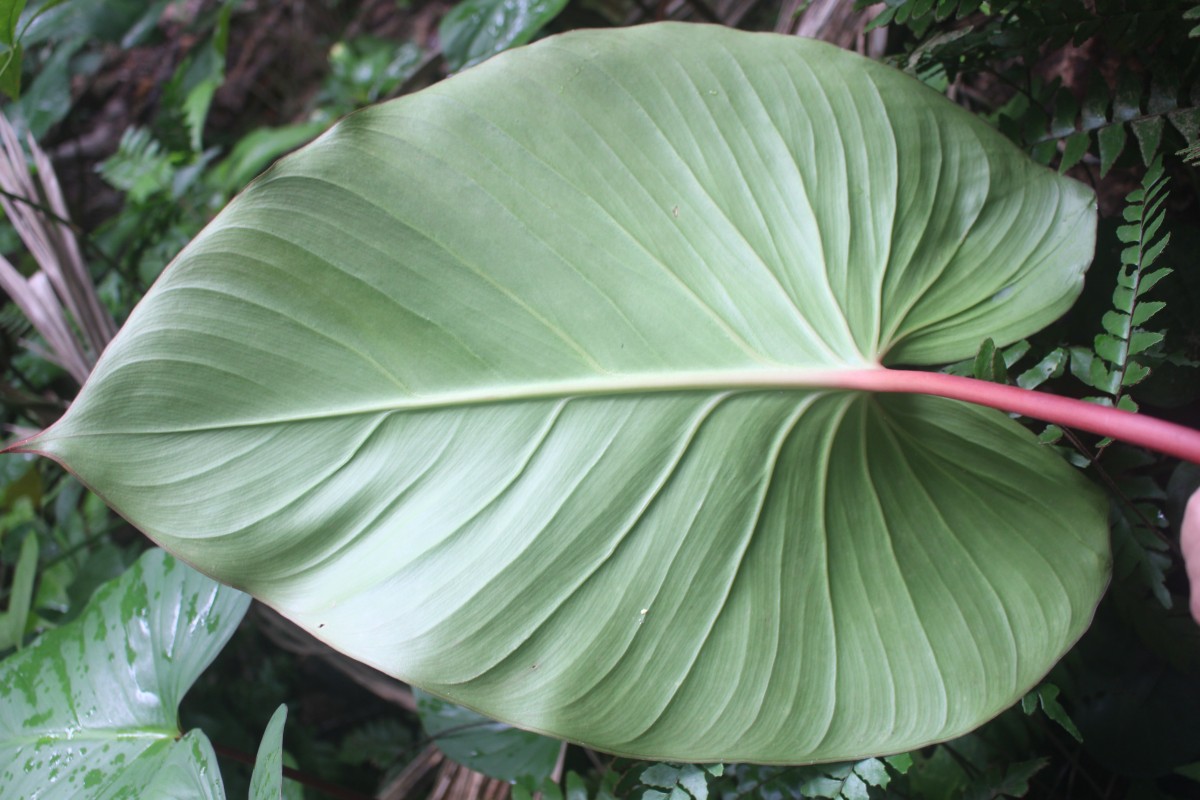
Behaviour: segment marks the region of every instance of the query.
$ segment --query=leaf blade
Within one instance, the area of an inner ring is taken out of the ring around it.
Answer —
[[[577,33],[502,55],[424,93],[356,115],[262,177],[172,265],[104,357],[82,402],[33,445],[66,461],[157,541],[270,603],[338,648],[438,693],[522,726],[618,752],[689,761],[839,759],[915,747],[963,731],[1017,699],[1086,625],[1108,563],[1104,513],[1093,490],[1004,416],[930,398],[871,398],[837,390],[838,375],[890,363],[934,363],[971,354],[985,336],[1004,346],[1055,318],[1077,294],[1094,238],[1094,200],[1081,185],[1031,165],[993,130],[895,72],[814,42],[662,24],[612,33]],[[1040,500],[1053,490],[1072,499],[1004,517],[998,497],[1017,488]],[[1063,532],[1058,570],[1024,538],[1046,526]],[[930,531],[964,569],[930,573],[931,552],[914,531]],[[935,165],[898,156],[923,150],[933,135],[944,146]],[[947,177],[963,169],[992,181],[987,195]],[[971,535],[983,508],[991,536]],[[899,488],[886,476],[915,473],[915,482]],[[767,637],[750,647],[754,619]]]

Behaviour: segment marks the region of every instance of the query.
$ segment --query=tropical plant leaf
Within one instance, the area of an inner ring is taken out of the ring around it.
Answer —
[[[269,721],[260,744],[252,773],[249,800],[280,800],[283,795],[283,736],[288,707],[284,704],[279,706]]]
[[[498,779],[512,782],[522,778],[529,778],[536,784],[549,777],[554,768],[562,745],[559,741],[508,726],[419,690],[414,691],[418,705],[418,712],[424,729],[446,756],[464,766]]]
[[[35,579],[37,575],[39,548],[39,540],[36,531],[30,531],[24,538],[14,567],[12,584],[8,589],[8,599],[7,608],[0,616],[0,650],[7,650],[14,647],[21,649],[27,628],[29,613],[32,606]]]
[[[176,709],[182,696],[231,636],[250,601],[246,595],[219,585],[157,549],[144,554],[123,576],[101,587],[79,619],[42,637],[0,665],[0,796],[18,798],[115,798],[136,797],[225,798],[213,749],[201,731],[180,735]]]
[[[724,769],[723,765],[704,766],[693,764],[673,764],[664,762],[652,765],[641,772],[638,779],[641,785],[656,788],[642,793],[642,800],[648,800],[655,797],[664,798],[679,798],[679,800],[708,800],[710,779],[722,776]]]
[[[893,366],[964,360],[989,336],[1001,348],[1055,319],[1076,297],[1094,244],[1094,198],[1084,186],[1035,165],[991,128],[901,73],[815,41],[666,23],[561,36],[502,55],[418,94],[356,114],[261,177],[186,249],[132,315],[64,419],[24,446],[61,460],[152,538],[213,575],[254,594],[330,644],[389,673],[510,723],[614,752],[678,761],[816,762],[899,752],[967,731],[1022,697],[1085,629],[1108,576],[1106,505],[1088,483],[1004,414],[938,398],[855,391]]]
[[[20,45],[0,47],[0,91],[10,99],[16,101],[21,97],[23,47]]]
[[[462,0],[441,19],[439,33],[445,58],[452,72],[465,69],[509,48],[527,43],[566,6],[566,0]]]

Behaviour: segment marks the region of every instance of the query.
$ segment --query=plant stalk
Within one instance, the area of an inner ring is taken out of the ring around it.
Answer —
[[[643,392],[766,390],[836,390],[934,395],[968,402],[1110,437],[1200,465],[1200,430],[1142,415],[1073,398],[942,373],[871,367],[856,369],[821,369],[688,372],[650,379],[634,374],[612,377],[605,380],[562,381],[517,388],[507,387],[452,391],[407,397],[401,403],[369,404],[295,419],[329,419],[352,414],[409,411],[549,398],[609,396]],[[0,452],[30,452],[44,454],[37,439],[54,430],[54,426],[41,434],[9,445]],[[256,419],[229,423],[233,426],[260,424]]]
[[[1085,401],[1007,385],[942,373],[886,369],[847,372],[837,380],[839,387],[879,392],[927,394],[974,403],[1109,437],[1195,463],[1200,465],[1200,431],[1163,420]]]

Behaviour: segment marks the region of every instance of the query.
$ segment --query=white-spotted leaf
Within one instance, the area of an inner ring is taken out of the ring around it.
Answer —
[[[178,702],[232,635],[250,602],[248,595],[220,585],[157,549],[147,552],[120,577],[99,588],[79,618],[45,634],[28,647],[0,662],[0,797],[46,800],[88,797],[93,800],[160,797],[224,800],[223,785],[211,744],[200,730],[181,734],[177,717]]]

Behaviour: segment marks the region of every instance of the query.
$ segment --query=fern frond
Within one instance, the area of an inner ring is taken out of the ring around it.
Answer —
[[[1092,154],[1099,160],[1101,176],[1109,172],[1133,139],[1146,166],[1178,135],[1186,149],[1200,140],[1200,78],[1193,40],[1188,40],[1189,19],[1200,18],[1196,0],[993,0],[987,4],[970,0],[889,0],[873,23],[906,28],[918,37],[905,54],[894,59],[896,65],[942,91],[960,76],[992,72],[1018,92],[993,118],[1002,130],[1040,162],[1048,165],[1057,160],[1063,172]],[[1085,42],[1102,39],[1104,56],[1119,76],[1112,87],[1094,70],[1084,94],[1078,88],[1038,82],[1029,66],[1053,51],[1072,45],[1086,52]]]
[[[883,758],[871,758],[856,762],[833,763],[794,767],[760,766],[741,764],[732,767],[739,786],[761,787],[770,785],[774,791],[786,797],[823,798],[830,800],[851,800],[875,795],[875,791],[885,790],[896,775],[904,775],[914,762],[910,754],[903,753]]]
[[[1143,380],[1151,373],[1143,354],[1162,343],[1163,332],[1147,330],[1144,325],[1165,307],[1165,302],[1144,300],[1145,295],[1173,271],[1165,267],[1155,268],[1155,264],[1170,240],[1170,234],[1159,235],[1165,218],[1166,182],[1160,156],[1151,163],[1140,187],[1127,196],[1123,224],[1117,230],[1117,238],[1126,245],[1121,254],[1121,265],[1112,299],[1113,308],[1104,314],[1101,321],[1104,332],[1095,337],[1091,354],[1077,347],[1072,351],[1072,370],[1082,381],[1106,394],[1106,402],[1128,411],[1138,411],[1138,405],[1125,391]]]
[[[175,171],[170,155],[147,129],[132,126],[123,133],[117,152],[100,164],[98,170],[104,180],[115,188],[126,192],[130,200],[139,203],[171,186]]]
[[[1186,11],[1183,16],[1185,20],[1192,22],[1200,20],[1200,4],[1197,4]],[[1200,38],[1200,24],[1198,24],[1189,30],[1188,34],[1189,38]]]
[[[906,28],[923,41],[932,30],[934,36],[947,27],[970,28],[973,34],[968,40],[934,55],[953,70],[955,61],[962,71],[972,72],[987,62],[1032,55],[1072,43],[1079,45],[1095,36],[1105,39],[1111,49],[1123,54],[1142,54],[1165,35],[1169,37],[1177,31],[1179,19],[1187,13],[1186,6],[1196,0],[1041,0],[994,0],[984,3],[979,0],[885,0],[885,6],[868,29],[888,25]],[[858,9],[879,3],[857,0]]]
[[[887,0],[886,7],[867,27],[865,31],[892,24],[908,27],[919,36],[923,36],[932,23],[945,21],[951,18],[962,19],[978,11],[983,0]],[[857,0],[855,8],[861,10],[871,5],[877,4],[877,0]]]
[[[1058,88],[1050,102],[1052,122],[1027,144],[1036,159],[1048,164],[1060,149],[1059,169],[1061,173],[1075,166],[1091,151],[1099,156],[1101,177],[1106,175],[1126,149],[1132,132],[1143,162],[1148,167],[1163,151],[1164,135],[1173,127],[1187,148],[1200,145],[1200,93],[1200,83],[1194,86],[1190,97],[1180,102],[1180,89],[1175,75],[1155,74],[1147,81],[1132,72],[1124,72],[1112,89],[1098,73],[1092,72],[1082,106],[1068,89]]]
[[[6,303],[0,310],[0,333],[5,337],[14,341],[26,336],[32,328],[31,324],[21,311],[13,303]]]

